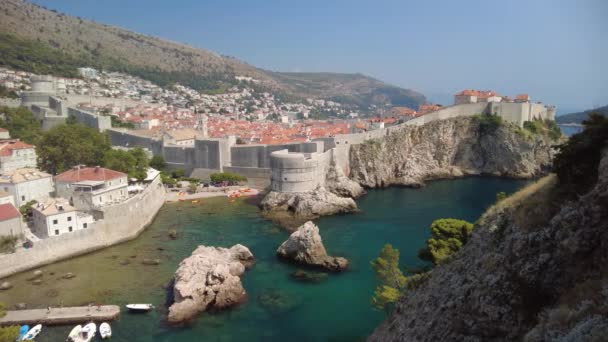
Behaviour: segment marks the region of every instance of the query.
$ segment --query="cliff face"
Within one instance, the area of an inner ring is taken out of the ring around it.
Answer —
[[[513,177],[531,177],[541,173],[550,165],[553,154],[551,147],[554,143],[549,138],[538,135],[534,136],[509,124],[504,123],[495,129],[489,128],[476,118],[464,117],[431,122],[422,126],[412,126],[381,139],[368,141],[360,145],[351,145],[350,156],[351,179],[366,187],[385,187],[391,185],[404,185],[413,186],[420,185],[426,180],[483,174]]]
[[[583,196],[567,201],[560,194],[555,176],[547,177],[494,206],[481,218],[469,242],[454,257],[452,261],[434,268],[429,279],[417,289],[408,290],[391,315],[370,337],[370,341],[556,341],[604,341],[608,333],[608,149],[604,149],[599,167],[599,177],[593,189]]]

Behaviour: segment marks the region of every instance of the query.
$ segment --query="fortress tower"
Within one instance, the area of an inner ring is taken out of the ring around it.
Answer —
[[[197,113],[196,116],[196,129],[202,133],[200,134],[204,137],[208,137],[208,119],[206,115],[202,113]]]

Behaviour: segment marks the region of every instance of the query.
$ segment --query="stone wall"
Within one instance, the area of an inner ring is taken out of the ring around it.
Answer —
[[[108,116],[104,116],[94,113],[73,107],[68,107],[68,116],[74,116],[79,122],[103,132],[108,129],[112,128],[111,123],[111,118]]]
[[[85,229],[35,242],[33,248],[26,250],[21,249],[14,253],[0,256],[0,278],[68,258],[87,253],[132,239],[138,236],[153,219],[165,200],[165,193],[159,178],[157,178],[141,193],[120,204],[105,207],[94,216],[101,218],[96,224],[95,229]]]
[[[2,97],[1,99],[0,97],[0,106],[3,106],[11,108],[16,108],[21,106],[21,101],[19,98],[13,99],[15,98],[6,98]]]

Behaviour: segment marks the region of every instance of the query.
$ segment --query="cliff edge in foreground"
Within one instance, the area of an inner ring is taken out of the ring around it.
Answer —
[[[559,171],[561,166],[557,163],[559,179],[551,175],[495,205],[478,222],[469,241],[450,261],[433,269],[428,280],[416,288],[407,290],[388,319],[375,330],[368,341],[603,341],[608,334],[608,149],[604,147],[600,154],[581,156],[581,163],[572,163],[567,172]],[[580,176],[592,182],[591,186],[578,194],[563,195],[567,188],[562,178],[575,179]],[[581,164],[596,166],[592,170]]]
[[[380,139],[369,140],[362,144],[350,146],[350,178],[362,185],[370,188],[394,185],[419,186],[427,180],[484,174],[509,177],[526,178],[542,174],[551,164],[553,154],[552,145],[557,143],[545,134],[533,134],[527,130],[505,122],[496,116],[481,115],[472,117],[463,117],[436,121],[420,126],[410,126]]]

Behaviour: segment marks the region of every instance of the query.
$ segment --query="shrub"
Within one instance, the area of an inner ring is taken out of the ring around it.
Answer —
[[[482,134],[486,134],[494,132],[497,129],[503,124],[503,119],[499,115],[489,114],[479,114],[474,116],[474,120],[478,123],[480,132]]]
[[[499,202],[505,199],[507,196],[505,192],[498,192],[496,195],[496,202]]]
[[[24,216],[29,217],[32,215],[32,208],[35,204],[39,203],[35,200],[32,200],[23,205],[19,208],[20,213]]]
[[[0,342],[11,342],[16,341],[16,340],[19,336],[20,331],[20,327],[15,325],[16,326],[0,327]]]
[[[0,253],[14,253],[15,251],[15,245],[18,239],[18,237],[14,236],[3,236],[1,237],[0,238]]]
[[[232,184],[236,184],[247,181],[247,178],[238,174],[230,172],[223,172],[221,173],[212,173],[210,176],[211,181],[215,183],[228,182],[226,183]]]
[[[419,251],[418,255],[421,259],[431,261],[435,264],[439,264],[446,261],[466,243],[473,229],[473,224],[463,220],[448,218],[435,220],[430,226],[431,232],[431,238],[427,240],[425,249]]]

